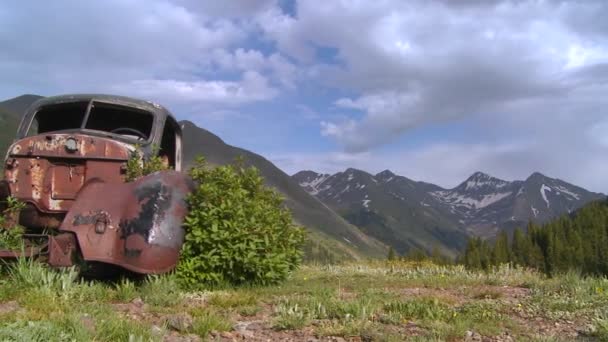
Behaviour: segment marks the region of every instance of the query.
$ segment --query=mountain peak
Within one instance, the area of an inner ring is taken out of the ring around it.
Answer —
[[[348,175],[350,179],[351,178],[355,176],[360,177],[362,176],[367,177],[371,177],[371,175],[367,172],[359,169],[353,168],[347,168],[343,173],[344,175]]]
[[[467,191],[476,190],[487,186],[499,188],[503,187],[509,183],[509,182],[502,180],[480,171],[477,171],[470,176],[467,180],[462,183],[456,188],[460,191]]]
[[[393,177],[396,175],[393,172],[387,169],[381,172],[376,174],[377,177],[385,178],[389,177]]]
[[[534,172],[529,176],[527,180],[540,179],[542,179],[551,178],[539,172]]]
[[[487,180],[495,178],[486,173],[479,171],[478,171],[474,173],[467,179],[470,180]]]
[[[394,173],[387,169],[375,175],[374,178],[378,179],[380,181],[384,182],[388,182],[394,179],[398,176],[394,174]]]
[[[297,177],[312,176],[320,176],[321,174],[315,171],[311,170],[302,170],[292,175],[292,177],[299,178]]]

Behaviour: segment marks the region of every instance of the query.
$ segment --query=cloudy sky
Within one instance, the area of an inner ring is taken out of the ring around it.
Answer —
[[[411,178],[453,187],[477,170],[509,180],[524,179],[535,170],[598,191],[608,192],[608,1],[492,1],[488,0],[398,1],[285,1],[113,0],[111,1],[9,1],[0,5],[0,100],[26,93],[45,95],[80,92],[104,92],[140,97],[164,104],[180,119],[188,119],[222,137],[226,142],[264,155],[290,174],[304,168],[331,173],[353,166],[373,173],[388,169]]]

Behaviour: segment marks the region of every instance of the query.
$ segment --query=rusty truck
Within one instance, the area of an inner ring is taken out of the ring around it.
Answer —
[[[170,271],[176,265],[184,238],[183,222],[187,213],[186,195],[192,190],[191,181],[182,171],[182,138],[180,125],[165,107],[154,103],[122,96],[77,94],[43,98],[32,104],[23,115],[14,143],[9,147],[4,162],[4,178],[0,183],[0,213],[6,209],[7,198],[12,197],[25,204],[16,219],[20,226],[24,227],[23,248],[16,250],[0,250],[0,258],[34,257],[42,259],[52,266],[59,267],[83,264],[99,268],[114,267],[141,274],[156,274]],[[136,154],[143,160],[159,153],[169,170],[155,172],[130,182],[126,177],[128,161]]]

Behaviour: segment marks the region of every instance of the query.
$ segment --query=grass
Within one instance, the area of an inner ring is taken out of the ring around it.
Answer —
[[[459,266],[440,266],[422,263],[384,262],[368,262],[356,264],[303,266],[284,283],[270,287],[233,287],[211,288],[201,291],[184,291],[172,275],[151,277],[139,282],[124,279],[113,283],[80,280],[75,269],[52,270],[34,261],[20,260],[2,269],[4,274],[0,281],[0,341],[49,341],[58,340],[81,341],[160,341],[171,335],[194,334],[206,339],[220,332],[243,333],[232,329],[237,325],[256,326],[251,334],[269,340],[293,334],[294,340],[334,336],[371,341],[402,341],[404,336],[413,341],[463,340],[469,333],[491,338],[508,335],[517,340],[544,341],[572,340],[577,335],[608,342],[608,279],[588,277],[570,273],[548,278],[534,271],[502,267],[490,273],[469,271]],[[187,327],[178,332],[168,325],[169,317],[188,315]]]

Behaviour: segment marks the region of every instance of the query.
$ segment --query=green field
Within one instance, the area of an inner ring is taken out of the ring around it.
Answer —
[[[0,287],[0,340],[29,341],[147,341],[210,340],[225,341],[242,340],[255,341],[280,340],[303,341],[404,341],[454,341],[477,340],[508,341],[512,340],[567,341],[578,337],[593,340],[608,340],[608,279],[582,278],[573,273],[549,279],[535,272],[503,267],[491,273],[470,272],[459,266],[439,266],[427,264],[381,262],[335,266],[304,266],[284,283],[276,286],[210,289],[190,292],[180,290],[172,276],[156,277],[141,281],[93,282],[78,279],[75,269],[59,272],[49,270],[38,264],[23,261],[12,267],[6,267]]]

